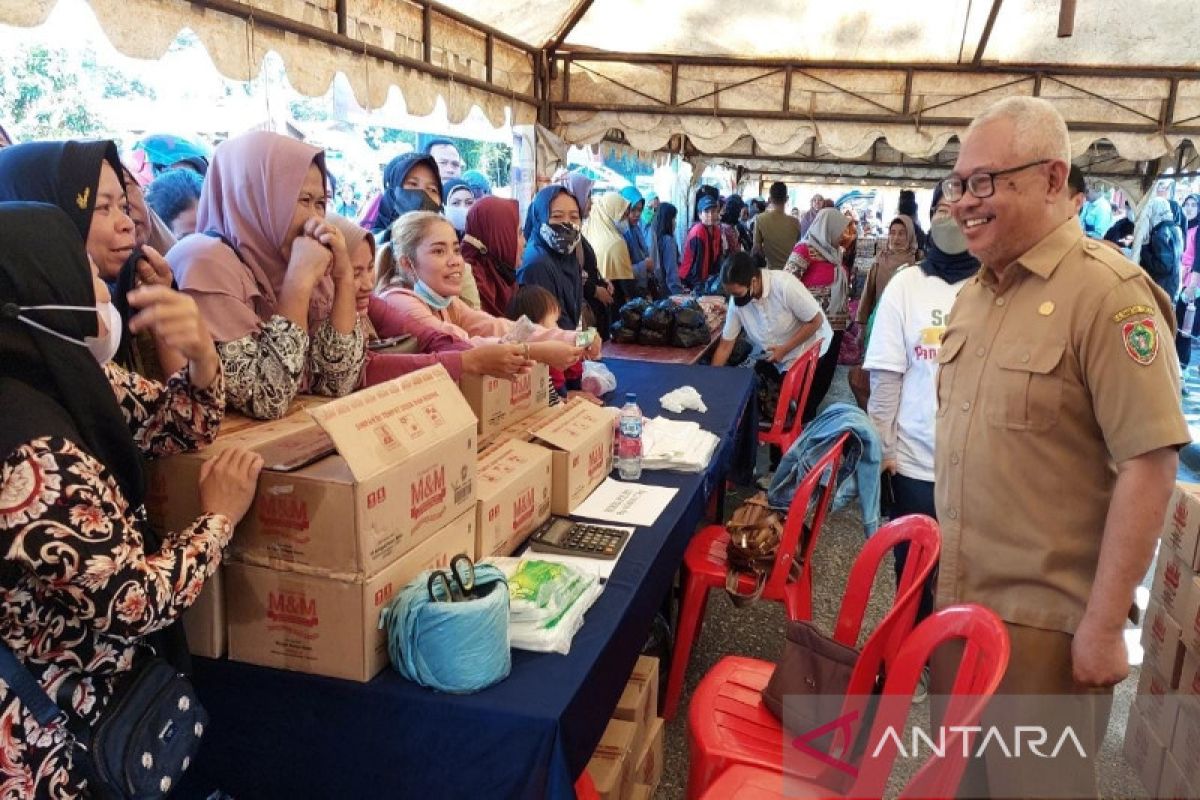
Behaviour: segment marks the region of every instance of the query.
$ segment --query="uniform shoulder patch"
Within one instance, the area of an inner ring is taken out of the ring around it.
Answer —
[[[1087,256],[1105,265],[1121,280],[1128,280],[1144,273],[1141,267],[1125,257],[1121,251],[1102,242],[1094,240],[1088,240],[1084,245],[1084,251]]]
[[[1113,322],[1120,323],[1134,316],[1145,315],[1154,315],[1155,309],[1145,305],[1136,304],[1125,307],[1114,314],[1112,318]]]
[[[1160,336],[1153,318],[1149,317],[1145,317],[1138,319],[1131,319],[1125,322],[1122,327],[1122,336],[1126,352],[1136,363],[1146,366],[1152,364],[1157,356],[1160,345]]]

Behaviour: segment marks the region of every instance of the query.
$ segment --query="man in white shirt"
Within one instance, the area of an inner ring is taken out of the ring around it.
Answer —
[[[787,371],[810,345],[819,340],[820,354],[828,350],[833,332],[819,303],[797,277],[783,271],[764,269],[760,255],[757,261],[747,253],[737,251],[727,258],[720,271],[723,288],[730,295],[722,338],[711,361],[713,366],[725,366],[739,334],[744,330],[750,340],[766,353],[756,366],[756,371],[765,381],[779,385]],[[778,462],[780,453],[772,446],[771,459],[773,469]]]

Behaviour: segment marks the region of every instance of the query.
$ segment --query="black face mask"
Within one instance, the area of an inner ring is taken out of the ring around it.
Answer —
[[[732,296],[734,304],[739,307],[743,307],[749,304],[753,298],[751,294],[749,293],[739,296]]]
[[[429,211],[437,213],[441,213],[441,205],[430,197],[424,190],[401,188],[390,190],[389,197],[393,207],[399,216],[414,211]]]

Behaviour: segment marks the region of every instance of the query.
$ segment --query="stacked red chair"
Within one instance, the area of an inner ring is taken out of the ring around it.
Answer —
[[[803,413],[811,388],[820,354],[821,340],[817,340],[805,350],[787,372],[783,381],[770,429],[759,433],[758,442],[764,445],[777,445],[784,454],[800,436],[803,426]]]

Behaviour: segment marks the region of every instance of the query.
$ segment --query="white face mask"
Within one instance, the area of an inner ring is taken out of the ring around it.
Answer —
[[[24,306],[17,307],[16,319],[29,326],[68,342],[84,347],[89,350],[100,365],[106,364],[116,355],[121,342],[123,323],[119,312],[111,302],[101,301],[95,307],[58,305]],[[19,312],[38,310],[76,311],[98,314],[104,321],[108,333],[103,337],[85,337],[82,341],[54,330],[25,316]]]
[[[465,231],[466,221],[469,207],[463,206],[447,206],[444,211],[445,217],[452,225],[456,231],[461,232]]]

